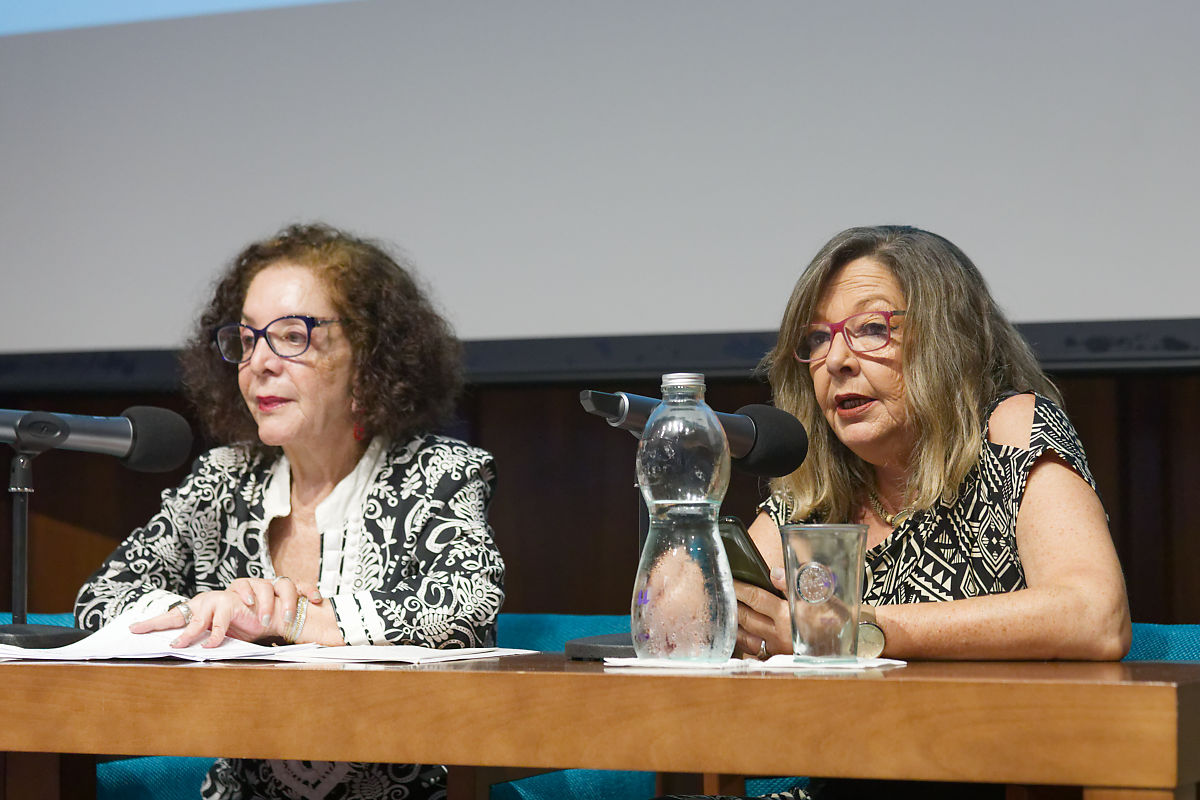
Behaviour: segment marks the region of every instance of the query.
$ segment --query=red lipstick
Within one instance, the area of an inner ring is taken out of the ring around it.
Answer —
[[[257,404],[260,411],[271,411],[280,407],[288,401],[284,398],[273,396],[257,396]]]

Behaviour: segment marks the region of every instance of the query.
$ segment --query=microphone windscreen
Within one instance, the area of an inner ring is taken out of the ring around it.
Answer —
[[[121,414],[132,423],[133,438],[129,453],[122,461],[125,466],[136,471],[153,472],[166,472],[176,469],[186,461],[191,452],[193,438],[191,428],[183,417],[170,410],[147,406],[135,406],[127,409]]]
[[[773,406],[754,404],[741,407],[736,413],[751,418],[755,424],[756,433],[753,447],[744,456],[737,460],[737,465],[741,470],[765,477],[780,477],[791,473],[801,465],[807,455],[808,439],[805,429],[796,417]]]
[[[620,417],[622,410],[622,405],[620,396],[616,394],[606,393],[593,390],[581,390],[580,395],[580,402],[586,412],[612,419]]]

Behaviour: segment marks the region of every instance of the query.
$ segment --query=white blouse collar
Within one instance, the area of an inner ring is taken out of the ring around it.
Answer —
[[[323,531],[335,526],[341,526],[363,507],[374,477],[381,465],[386,452],[386,442],[382,436],[373,439],[353,470],[338,483],[327,497],[318,504],[315,514],[318,531]],[[263,508],[264,520],[268,523],[276,517],[287,517],[291,514],[290,493],[290,463],[286,455],[281,455],[271,468],[263,495]]]

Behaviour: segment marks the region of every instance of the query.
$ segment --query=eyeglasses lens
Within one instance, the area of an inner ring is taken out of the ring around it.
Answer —
[[[818,323],[811,324],[801,339],[796,351],[797,357],[803,361],[815,361],[826,357],[830,350],[833,338],[838,330],[842,331],[850,348],[856,352],[868,352],[882,348],[890,342],[890,329],[886,315],[876,312],[869,312],[849,317],[838,324]]]
[[[307,351],[310,341],[309,328],[304,318],[284,317],[271,322],[260,333],[265,335],[272,351],[280,357],[288,358],[298,356]],[[227,362],[242,363],[248,360],[253,353],[260,332],[250,326],[238,324],[231,324],[218,329],[216,339],[220,354]]]
[[[851,348],[859,352],[867,352],[881,348],[888,343],[890,336],[890,330],[886,319],[883,315],[875,313],[870,313],[855,316],[845,321],[845,329]]]
[[[244,359],[244,354],[252,350],[254,339],[254,333],[241,325],[227,325],[218,329],[216,339],[219,351],[223,359],[230,362],[239,363]]]
[[[278,355],[286,358],[300,355],[306,351],[309,345],[309,329],[304,320],[299,318],[286,317],[275,320],[266,326],[265,333],[269,340],[271,348]]]

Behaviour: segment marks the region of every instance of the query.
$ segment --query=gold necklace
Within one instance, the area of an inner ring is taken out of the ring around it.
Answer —
[[[878,495],[873,490],[869,492],[869,501],[876,514],[890,527],[894,528],[900,526],[911,517],[913,511],[909,508],[903,508],[893,514],[889,514],[884,508]]]

